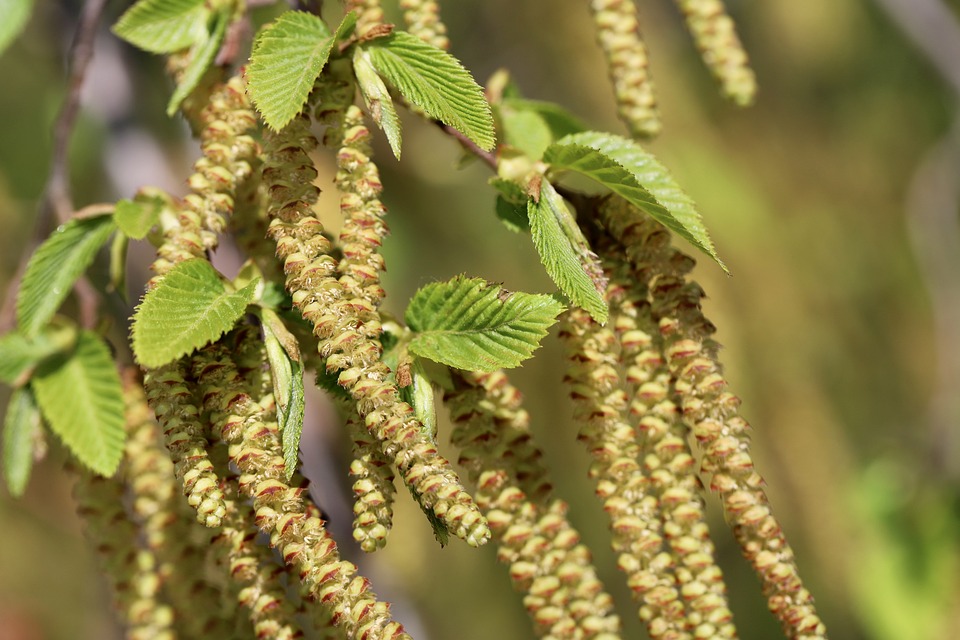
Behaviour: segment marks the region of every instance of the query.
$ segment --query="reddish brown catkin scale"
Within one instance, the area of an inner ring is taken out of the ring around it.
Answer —
[[[597,39],[606,59],[609,74],[612,81],[620,118],[626,125],[632,136],[643,138],[651,138],[657,135],[662,127],[657,110],[655,92],[649,72],[649,65],[646,47],[640,35],[638,13],[633,0],[589,0]]]
[[[612,599],[605,591],[592,565],[590,553],[566,518],[566,504],[550,496],[552,492],[540,451],[531,440],[528,415],[521,405],[521,394],[508,381],[504,372],[476,373],[457,371],[454,375],[454,390],[446,392],[445,399],[455,425],[451,440],[462,449],[460,460],[478,486],[477,502],[490,519],[500,561],[510,564],[510,575],[515,587],[525,593],[524,604],[535,624],[538,637],[561,639],[583,638],[611,640],[619,638],[620,620],[614,612]]]
[[[597,494],[604,502],[604,510],[609,514],[613,549],[618,553],[618,567],[627,574],[627,582],[635,598],[641,602],[639,614],[652,638],[685,638],[685,607],[678,590],[673,557],[664,547],[660,506],[639,463],[640,447],[632,426],[627,421],[625,415],[627,400],[617,368],[616,337],[611,328],[599,326],[583,309],[572,308],[562,317],[560,335],[566,347],[569,363],[566,378],[574,403],[574,417],[582,424],[578,436],[595,458],[589,473],[597,482]]]
[[[287,563],[295,565],[303,582],[308,585],[313,596],[332,610],[335,624],[342,626],[349,637],[383,640],[409,638],[400,624],[391,620],[388,605],[377,600],[366,579],[356,574],[356,568],[352,563],[341,560],[335,543],[326,531],[320,518],[304,503],[302,488],[291,486],[283,481],[284,465],[278,433],[268,424],[262,408],[244,390],[244,384],[227,347],[222,343],[205,347],[195,358],[195,374],[204,397],[204,403],[219,434],[230,446],[230,459],[241,470],[240,491],[253,500],[257,526],[271,537],[271,545],[279,550]]]
[[[449,40],[446,35],[447,31],[446,27],[440,18],[439,3],[434,0],[400,0],[400,6],[403,11],[403,16],[408,32],[418,37],[437,48],[445,50],[449,48]]]
[[[632,278],[632,270],[610,246],[601,250],[611,280],[622,293],[612,304],[611,321],[618,336],[627,389],[631,397],[629,413],[635,419],[642,444],[642,461],[652,490],[661,505],[664,533],[676,562],[676,573],[682,597],[688,602],[686,618],[694,638],[736,638],[736,632],[726,595],[726,588],[721,571],[715,560],[714,548],[705,518],[702,487],[687,437],[688,430],[680,419],[679,410],[670,398],[671,375],[662,352],[663,343],[651,314],[645,286]]]
[[[793,553],[778,522],[772,514],[761,477],[755,469],[749,452],[748,423],[738,414],[739,399],[727,390],[717,357],[717,344],[710,338],[715,328],[703,315],[700,304],[704,291],[695,283],[684,278],[694,261],[670,246],[661,226],[622,200],[613,198],[599,207],[600,219],[608,231],[626,250],[637,280],[648,283],[653,313],[664,341],[664,353],[675,382],[675,402],[680,408],[685,422],[696,438],[703,453],[703,471],[711,476],[710,488],[719,494],[725,512],[744,555],[759,576],[770,610],[780,621],[787,637],[808,640],[827,637],[825,627],[816,614],[812,596],[800,579]]]
[[[684,15],[689,29],[705,63],[719,83],[724,96],[740,106],[747,106],[753,102],[757,89],[755,76],[749,64],[747,55],[736,32],[735,23],[727,13],[722,0],[675,0]]]
[[[475,546],[485,543],[490,534],[485,521],[451,467],[425,435],[410,406],[400,400],[397,386],[388,380],[389,369],[380,360],[381,348],[378,338],[381,330],[379,314],[373,301],[373,283],[361,284],[354,268],[369,274],[363,266],[373,264],[368,243],[356,243],[364,252],[350,258],[340,281],[335,278],[338,265],[330,255],[330,243],[322,234],[324,228],[311,210],[319,191],[311,184],[317,173],[307,153],[318,145],[309,128],[309,119],[303,116],[267,139],[263,177],[270,187],[270,231],[287,275],[286,286],[302,316],[313,325],[321,356],[327,359],[327,370],[340,370],[339,384],[349,391],[368,430],[375,436],[384,455],[393,462],[413,494],[447,526],[451,533]],[[351,110],[343,104],[353,96],[340,78],[323,75],[315,97],[315,112],[329,127],[326,137],[333,143],[343,142],[343,156],[349,156],[349,172],[367,176],[363,148],[357,146],[369,133],[352,124]],[[374,201],[379,206],[372,180],[366,177],[359,208],[368,214]],[[360,287],[345,286],[349,277]]]

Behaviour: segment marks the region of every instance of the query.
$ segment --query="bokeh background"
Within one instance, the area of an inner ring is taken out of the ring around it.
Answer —
[[[695,274],[707,290],[706,313],[717,324],[728,378],[755,430],[754,451],[774,506],[797,553],[799,565],[834,639],[944,640],[960,637],[960,230],[960,127],[956,119],[960,69],[959,1],[916,0],[770,2],[728,1],[759,78],[757,105],[742,111],[723,101],[695,51],[675,6],[667,0],[644,0],[639,3],[665,127],[661,137],[649,145],[698,203],[732,278],[704,259]],[[388,308],[399,314],[416,287],[461,273],[502,282],[511,290],[552,291],[528,239],[498,224],[484,166],[461,163],[461,151],[435,128],[406,116],[403,163],[377,146],[392,234],[386,245]],[[310,430],[304,441],[304,460],[339,540],[416,637],[438,640],[519,640],[531,637],[529,622],[492,547],[476,551],[456,542],[441,550],[410,499],[402,494],[388,548],[367,559],[350,546],[345,446],[320,395],[311,399]],[[48,458],[35,468],[26,496],[16,502],[0,489],[0,640],[119,637],[94,559],[75,514],[62,449],[52,440]],[[124,45],[102,27],[70,156],[76,205],[115,200],[148,183],[182,193],[196,149],[181,122],[163,116],[170,87],[159,61]],[[527,97],[562,103],[594,128],[622,133],[584,0],[450,0],[443,5],[454,52],[481,83],[499,68],[507,68]],[[51,160],[51,127],[65,92],[65,64],[80,2],[41,0],[26,32],[0,60],[0,283],[6,292],[24,250],[36,237],[35,220]],[[605,517],[586,477],[588,455],[575,440],[568,399],[560,382],[564,358],[553,334],[536,357],[515,373],[559,493],[571,503],[571,517],[593,549],[601,574],[619,602],[627,638],[645,637],[609,550]],[[712,525],[742,639],[780,638],[751,574],[714,507]],[[131,257],[132,284],[142,276],[149,249]],[[104,23],[115,21],[127,3],[111,2]]]

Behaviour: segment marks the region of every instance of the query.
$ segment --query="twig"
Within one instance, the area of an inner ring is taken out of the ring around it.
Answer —
[[[478,145],[468,138],[462,133],[451,126],[435,120],[433,122],[442,130],[456,139],[469,151],[484,162],[495,172],[497,171],[497,159],[495,153],[481,149]]]

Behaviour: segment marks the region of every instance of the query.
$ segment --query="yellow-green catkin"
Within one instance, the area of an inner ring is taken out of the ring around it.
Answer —
[[[354,507],[353,536],[364,552],[373,552],[380,549],[385,545],[389,531],[392,527],[393,503],[395,490],[393,470],[351,405],[347,419],[347,431],[353,443],[353,457],[349,469],[351,475],[355,478],[352,488],[354,495]]]
[[[149,638],[171,638],[172,610],[160,600],[160,579],[153,554],[139,547],[137,527],[124,508],[125,486],[118,478],[105,478],[82,469],[78,474],[74,494],[78,507],[77,512],[86,522],[87,536],[95,548],[110,584],[116,608],[127,630],[127,637],[142,640]]]
[[[435,0],[400,0],[400,7],[403,11],[403,18],[408,32],[420,38],[426,42],[440,49],[447,50],[449,46],[449,40],[446,34],[447,30],[440,17],[439,3]]]
[[[244,391],[244,383],[230,355],[231,350],[221,343],[202,349],[195,361],[195,375],[203,392],[204,404],[221,438],[229,444],[230,459],[240,470],[239,486],[242,493],[252,499],[257,526],[270,536],[272,546],[280,551],[286,563],[296,566],[301,580],[308,585],[314,598],[333,611],[333,620],[350,637],[386,640],[409,638],[401,625],[390,618],[389,605],[376,599],[367,580],[356,573],[353,563],[341,560],[336,544],[325,530],[322,520],[305,504],[302,487],[294,487],[284,481],[284,464],[279,436],[275,426],[268,423],[261,406]]]
[[[353,11],[357,13],[357,24],[356,31],[358,35],[363,36],[373,29],[382,25],[383,23],[384,14],[380,0],[346,0],[345,5],[345,12]]]
[[[319,192],[312,183],[317,173],[307,153],[319,144],[309,131],[309,119],[303,116],[267,139],[263,176],[270,193],[270,234],[277,244],[277,253],[284,263],[287,288],[302,316],[313,325],[321,356],[327,359],[328,370],[341,370],[338,381],[354,398],[357,410],[386,457],[391,460],[414,495],[446,525],[451,533],[475,546],[485,543],[490,536],[488,525],[450,465],[425,435],[410,406],[400,400],[397,386],[388,380],[389,370],[380,360],[380,316],[370,298],[378,284],[360,282],[365,266],[379,262],[367,248],[345,264],[344,283],[337,279],[338,264],[330,254],[331,244],[323,235],[323,228],[312,209]],[[352,144],[349,108],[337,111],[342,104],[342,83],[333,78],[334,99],[321,86],[315,112],[327,124],[329,140]],[[345,288],[346,278],[356,266],[353,277],[358,286]],[[350,153],[350,163],[358,162],[359,154]],[[342,135],[337,135],[335,122],[341,122]],[[364,239],[356,243],[359,248],[368,241]],[[362,173],[363,166],[352,169]]]
[[[689,29],[705,63],[719,83],[724,96],[740,106],[747,106],[753,102],[756,92],[756,79],[748,61],[748,57],[737,34],[734,22],[727,12],[722,0],[675,0],[684,15]]]
[[[602,500],[610,521],[613,549],[618,553],[618,566],[627,576],[627,583],[640,605],[639,614],[652,638],[690,638],[685,632],[685,607],[677,585],[674,557],[664,545],[660,506],[639,463],[641,448],[633,428],[626,418],[627,399],[618,370],[617,338],[612,328],[599,326],[583,309],[574,308],[565,313],[561,322],[560,336],[565,345],[569,364],[566,377],[574,403],[574,416],[581,425],[578,437],[587,447],[594,459],[589,473],[597,482],[596,493]],[[608,289],[608,298],[614,297],[613,284]]]
[[[269,548],[257,543],[258,528],[253,523],[254,515],[248,505],[242,501],[231,481],[225,484],[227,510],[222,527],[213,541],[222,556],[222,565],[239,588],[236,595],[238,603],[249,611],[255,637],[259,639],[291,640],[303,637],[303,632],[295,620],[296,610],[288,597],[281,579],[284,572]]]
[[[209,458],[208,450],[207,428],[201,418],[196,399],[179,364],[174,363],[145,373],[145,388],[148,401],[155,414],[163,433],[165,442],[174,464],[175,474],[180,481],[188,502],[196,511],[198,521],[208,527],[219,527],[225,511],[225,507],[219,479]]]
[[[619,199],[611,199],[599,208],[601,221],[613,237],[624,246],[633,265],[636,280],[648,282],[652,313],[664,342],[664,355],[675,384],[675,400],[684,421],[695,437],[703,454],[702,469],[711,477],[710,488],[720,495],[722,505],[744,555],[758,574],[771,612],[779,619],[787,637],[809,640],[826,637],[825,626],[816,614],[812,596],[801,581],[792,551],[778,522],[773,515],[759,474],[755,469],[749,450],[748,424],[739,414],[739,399],[728,391],[717,357],[718,345],[710,338],[715,328],[703,315],[700,304],[704,294],[700,286],[684,277],[693,265],[692,259],[671,247],[662,226]]]
[[[641,443],[643,464],[651,489],[660,503],[664,535],[676,560],[675,572],[682,597],[687,603],[686,620],[694,638],[736,638],[722,573],[715,559],[715,550],[705,517],[702,487],[696,468],[696,462],[688,440],[688,433],[671,393],[671,374],[663,355],[663,342],[652,316],[645,285],[635,281],[631,268],[617,255],[612,262],[606,260],[611,280],[622,293],[611,303],[611,320],[620,342],[621,361],[630,397],[629,413],[635,420]],[[613,258],[608,252],[601,250],[605,258]]]
[[[176,220],[165,223],[164,240],[157,252],[158,256],[152,267],[156,274],[147,287],[153,287],[175,264],[188,259],[205,257],[207,251],[215,248],[217,235],[225,229],[227,221],[233,210],[236,188],[252,174],[251,166],[259,148],[251,135],[256,126],[257,120],[244,91],[242,80],[235,75],[226,82],[216,86],[210,94],[209,102],[199,116],[201,150],[202,156],[195,162],[193,175],[187,180],[192,191],[185,198]]]
[[[489,373],[454,372],[454,389],[444,395],[454,423],[452,441],[462,449],[460,461],[478,487],[476,493],[478,504],[488,517],[498,549],[498,559],[510,566],[509,572],[515,587],[524,593],[524,605],[533,621],[537,636],[559,640],[575,638],[613,640],[619,638],[620,620],[613,610],[613,601],[596,575],[589,550],[580,541],[580,536],[566,518],[566,503],[554,498],[540,451],[533,442],[529,428],[529,415],[522,407],[522,396],[501,371]]]
[[[620,118],[626,125],[632,136],[640,138],[651,138],[657,135],[662,127],[657,109],[655,91],[650,75],[646,46],[640,35],[638,12],[633,0],[590,0],[597,40],[605,56],[609,74],[612,80]]]

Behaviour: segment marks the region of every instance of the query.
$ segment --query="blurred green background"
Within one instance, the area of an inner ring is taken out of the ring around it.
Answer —
[[[742,111],[724,102],[694,49],[675,6],[667,0],[639,1],[665,127],[651,147],[697,202],[733,278],[705,260],[694,274],[709,294],[705,310],[718,327],[728,378],[755,430],[753,449],[797,558],[833,639],[947,640],[960,637],[959,483],[960,475],[960,247],[957,243],[960,137],[950,134],[958,104],[950,85],[880,6],[867,1],[728,2],[757,72],[760,90],[756,106]],[[388,308],[398,314],[417,286],[463,273],[502,282],[511,290],[552,291],[528,239],[505,230],[495,219],[487,171],[476,163],[457,169],[461,152],[433,127],[405,117],[403,163],[396,162],[384,143],[377,146],[392,234],[386,245]],[[96,565],[74,513],[62,450],[52,441],[50,456],[36,468],[25,498],[15,502],[0,492],[0,640],[117,637]],[[508,68],[527,97],[559,102],[594,127],[622,133],[584,0],[450,0],[443,4],[454,52],[481,83],[500,67]],[[76,205],[129,197],[138,184],[157,184],[181,193],[195,152],[181,124],[163,117],[169,85],[157,60],[124,46],[104,29],[98,39],[91,90],[70,151]],[[410,499],[402,495],[388,548],[371,558],[353,557],[417,638],[518,640],[531,637],[529,623],[492,548],[476,551],[455,542],[440,550]],[[79,2],[41,3],[25,34],[0,60],[0,283],[5,291],[30,238],[49,163],[51,126],[64,94],[64,63]],[[608,547],[606,519],[585,475],[589,456],[575,440],[565,389],[559,384],[564,360],[554,335],[535,358],[512,376],[523,391],[560,495],[571,503],[571,517],[593,549],[603,577],[618,600],[627,638],[645,638]],[[715,508],[712,525],[742,638],[780,638],[752,576]],[[349,540],[349,516],[342,507],[349,488],[343,456],[320,457],[344,446],[330,421],[320,421],[305,445],[305,458],[340,540]],[[115,2],[108,6],[107,24],[127,7]],[[952,51],[959,42],[933,39],[932,44]],[[138,274],[148,257],[131,258]],[[941,6],[955,16],[960,2]],[[313,415],[328,415],[317,401]]]

